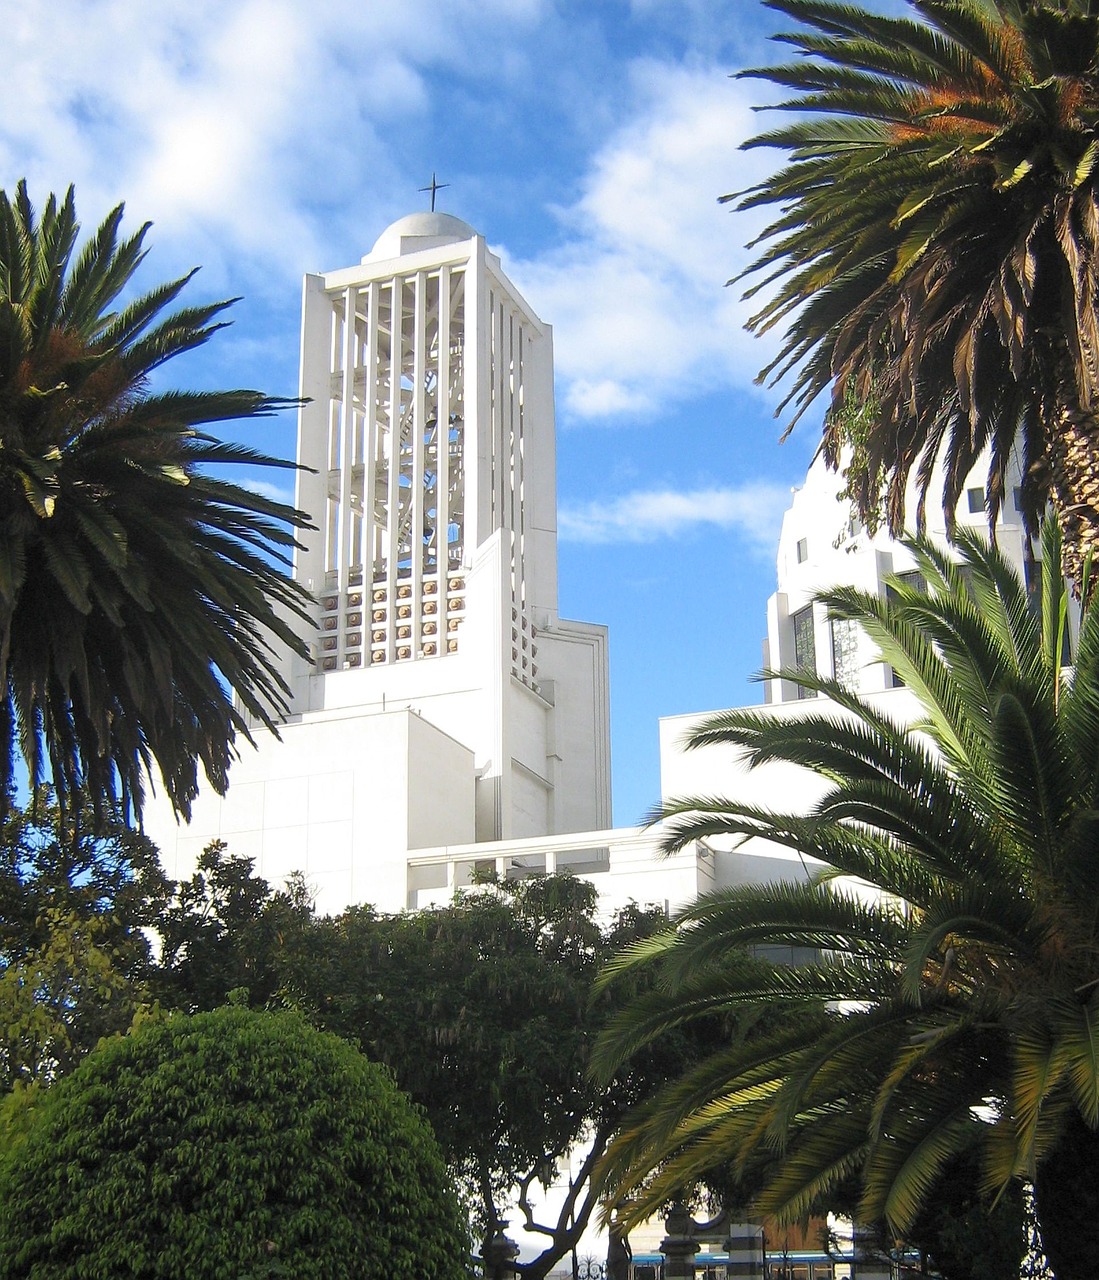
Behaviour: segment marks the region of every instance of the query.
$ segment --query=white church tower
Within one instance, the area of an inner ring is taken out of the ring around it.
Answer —
[[[294,702],[280,742],[260,731],[258,752],[243,744],[225,798],[201,794],[189,826],[177,826],[163,805],[152,806],[145,825],[161,849],[168,874],[184,875],[209,840],[222,839],[273,883],[299,869],[318,892],[322,911],[365,900],[392,911],[407,905],[409,851],[606,828],[611,820],[606,628],[558,618],[552,335],[515,290],[481,236],[454,216],[433,212],[409,215],[388,227],[359,265],[305,278],[303,304],[299,436],[297,501],[319,528],[295,562],[295,575],[318,600],[311,666],[295,660],[288,673]]]

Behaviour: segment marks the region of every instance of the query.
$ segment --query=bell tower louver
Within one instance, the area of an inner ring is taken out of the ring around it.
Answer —
[[[311,398],[302,415],[301,456],[326,483],[322,497],[315,479],[305,481],[299,497],[321,519],[322,539],[299,564],[299,573],[323,603],[315,662],[320,673],[440,657],[460,652],[470,555],[498,530],[506,535],[510,600],[520,625],[512,674],[532,687],[538,678],[531,613],[555,601],[555,547],[546,542],[535,552],[537,520],[552,506],[552,496],[539,492],[553,482],[551,348],[549,332],[526,307],[473,230],[452,215],[413,214],[388,228],[359,268],[307,280],[303,332],[303,381]]]

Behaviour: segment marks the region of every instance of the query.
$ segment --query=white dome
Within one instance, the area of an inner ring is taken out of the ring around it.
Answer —
[[[439,212],[419,212],[407,215],[390,224],[379,236],[370,252],[363,260],[390,258],[423,249],[436,248],[446,244],[467,240],[476,235],[475,230],[464,221],[452,215]]]

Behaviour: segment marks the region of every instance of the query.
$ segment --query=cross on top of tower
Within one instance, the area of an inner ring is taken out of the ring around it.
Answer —
[[[438,183],[435,171],[433,171],[430,185],[419,188],[419,191],[431,193],[431,212],[436,212],[436,197],[437,191],[449,186],[449,183]]]

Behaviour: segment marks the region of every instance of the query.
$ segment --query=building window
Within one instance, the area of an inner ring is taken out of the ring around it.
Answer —
[[[898,586],[904,587],[921,594],[927,594],[926,581],[919,570],[909,570],[892,575],[893,582]],[[886,589],[887,598],[894,600],[899,598],[897,592],[892,584],[887,584]]]
[[[833,674],[836,681],[849,688],[855,688],[857,684],[859,637],[859,625],[854,619],[831,618],[830,623],[833,668]]]
[[[1040,618],[1042,610],[1042,564],[1028,555],[1024,560],[1024,578],[1029,607],[1033,615]]]
[[[927,584],[921,572],[917,570],[910,570],[892,575],[894,582],[886,584],[886,596],[891,600],[898,600],[899,596],[896,587],[904,587],[921,594],[927,594]],[[890,687],[897,688],[904,687],[904,680],[891,667],[888,672]]]
[[[986,508],[985,503],[985,492],[983,487],[974,487],[966,490],[968,510],[971,513],[977,513],[984,512]]]
[[[793,627],[795,668],[800,672],[815,674],[816,670],[814,618],[812,605],[792,614],[791,621]],[[798,698],[808,698],[816,696],[815,691],[798,686]]]
[[[808,550],[807,539],[803,538],[797,541],[796,548],[796,557],[799,564],[804,563],[808,557]]]
[[[1023,500],[1023,488],[1018,486],[1013,489],[1013,495],[1015,510],[1020,513],[1024,511]]]

